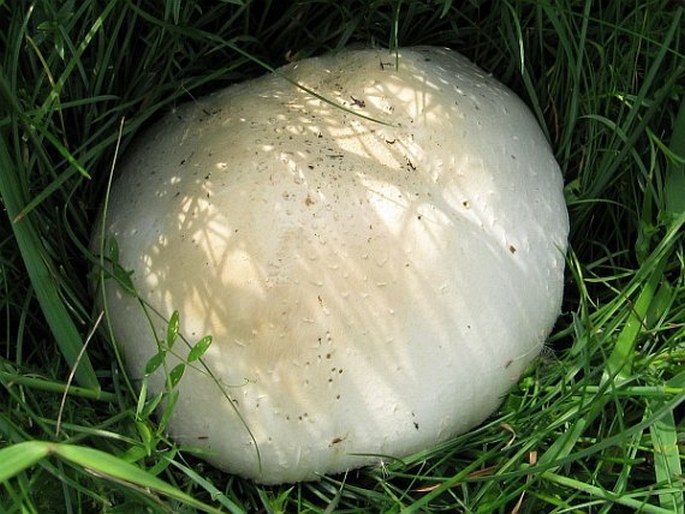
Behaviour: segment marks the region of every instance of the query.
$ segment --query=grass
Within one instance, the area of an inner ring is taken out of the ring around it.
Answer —
[[[469,1],[333,0],[188,2],[0,0],[0,192],[4,214],[0,220],[0,513],[245,512],[494,512],[529,513],[684,512],[685,401],[685,97],[684,10],[680,1]],[[572,235],[563,313],[544,353],[485,424],[438,447],[403,460],[295,486],[265,487],[216,471],[167,439],[147,400],[129,387],[98,316],[84,271],[98,263],[86,248],[117,149],[124,153],[134,135],[169,107],[294,59],[357,43],[391,47],[416,44],[445,45],[461,51],[517,91],[531,107],[549,137],[564,174]]]

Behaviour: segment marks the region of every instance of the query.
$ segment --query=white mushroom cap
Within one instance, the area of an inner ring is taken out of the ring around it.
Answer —
[[[179,443],[207,447],[207,460],[220,468],[266,483],[299,481],[376,462],[379,454],[401,457],[431,447],[484,421],[542,347],[560,311],[568,223],[559,168],[535,119],[514,94],[457,53],[444,49],[417,47],[393,53],[377,50],[349,51],[288,65],[274,74],[227,89],[175,110],[153,127],[130,154],[112,191],[106,231],[119,242],[121,265],[130,270],[140,296],[168,320],[174,310],[180,311],[181,331],[191,343],[209,333],[215,340],[203,358],[219,385],[198,367],[186,371],[168,430]],[[132,376],[139,379],[157,348],[138,302],[108,281],[107,296],[112,324]],[[164,382],[158,371],[150,383],[159,392]]]

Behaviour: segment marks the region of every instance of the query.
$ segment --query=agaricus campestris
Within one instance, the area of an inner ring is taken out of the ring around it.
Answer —
[[[113,187],[105,224],[106,238],[117,240],[119,265],[128,270],[142,303],[111,280],[104,283],[106,304],[114,331],[132,378],[141,380],[174,311],[180,311],[180,332],[189,343],[177,343],[167,354],[167,371],[187,357],[189,347],[209,333],[214,339],[202,359],[189,363],[178,386],[179,398],[167,429],[180,444],[205,448],[206,460],[223,469],[267,484],[306,480],[380,461],[380,455],[400,457],[431,447],[484,421],[540,350],[560,311],[568,223],[560,170],[534,117],[516,95],[458,54],[445,48],[415,47],[392,52],[377,50],[345,51],[288,65],[274,73],[224,90],[175,109],[155,125],[130,152]],[[162,391],[165,382],[161,366],[147,377],[152,391]]]

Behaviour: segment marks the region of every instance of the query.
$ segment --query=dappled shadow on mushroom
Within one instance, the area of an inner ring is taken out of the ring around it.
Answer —
[[[559,214],[528,184],[552,180],[530,168],[530,154],[544,161],[548,149],[497,133],[496,124],[530,125],[534,120],[499,104],[508,91],[495,87],[479,96],[481,86],[455,85],[448,68],[427,79],[417,71],[410,77],[381,62],[382,82],[370,72],[368,81],[349,91],[343,71],[316,74],[311,82],[302,81],[296,64],[291,70],[307,91],[276,77],[255,96],[228,90],[205,99],[200,109],[189,105],[168,120],[164,139],[179,169],[135,179],[155,195],[125,199],[130,214],[113,227],[140,294],[167,319],[175,309],[181,313],[181,331],[191,343],[207,333],[215,338],[204,359],[215,380],[199,364],[189,369],[179,385],[180,395],[170,432],[182,444],[206,446],[208,460],[225,469],[266,481],[313,479],[320,470],[341,471],[378,460],[378,455],[402,456],[426,448],[477,423],[490,413],[542,344],[558,312],[557,295],[544,278],[564,267],[562,252],[551,256],[550,247],[564,245],[553,226],[538,218]],[[157,348],[147,343],[138,323],[130,323],[118,337],[139,339],[139,348],[127,355],[137,377]],[[153,234],[146,243],[130,242],[126,235],[146,230]],[[117,297],[132,318],[140,315],[125,294]],[[157,218],[144,217],[147,202],[157,202]],[[530,299],[553,299],[550,307],[531,308]],[[274,116],[254,117],[254,103]],[[155,165],[141,160],[132,164],[143,170]],[[212,413],[205,417],[188,415],[189,411]]]

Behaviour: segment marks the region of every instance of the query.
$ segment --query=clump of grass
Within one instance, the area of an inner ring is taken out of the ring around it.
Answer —
[[[624,512],[684,513],[682,462],[685,456],[685,283],[683,241],[685,216],[685,57],[683,53],[683,6],[666,0],[588,2],[473,1],[300,1],[155,2],[20,0],[0,3],[0,192],[4,214],[0,220],[0,512],[293,512],[297,511]],[[118,144],[123,153],[136,133],[172,105],[262,72],[261,62],[270,66],[352,44],[372,44],[389,47],[417,44],[445,45],[461,51],[518,92],[533,110],[548,135],[564,173],[572,227],[564,310],[544,357],[521,380],[486,424],[431,451],[313,483],[267,488],[219,472],[165,438],[162,422],[151,416],[150,401],[128,386],[104,329],[90,338],[98,319],[85,271],[97,263],[87,247]]]

